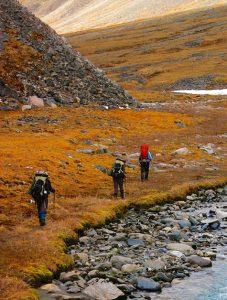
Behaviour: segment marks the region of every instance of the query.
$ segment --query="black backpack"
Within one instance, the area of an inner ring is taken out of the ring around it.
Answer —
[[[124,172],[123,167],[124,165],[120,163],[115,163],[111,171],[111,176],[115,178],[123,178],[124,176]]]
[[[46,183],[47,177],[40,177],[36,179],[35,177],[30,193],[31,195],[34,199],[40,199],[45,198],[45,197],[48,193],[46,189]]]

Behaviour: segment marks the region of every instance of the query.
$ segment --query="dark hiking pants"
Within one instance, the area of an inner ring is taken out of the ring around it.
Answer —
[[[123,200],[124,196],[124,178],[114,178],[113,176],[114,190],[114,196],[117,197],[118,195],[118,191],[120,188],[120,195]]]
[[[37,206],[39,222],[40,222],[40,225],[45,225],[47,209],[48,207],[48,197],[44,197],[46,198],[41,198],[35,199],[36,204]]]
[[[148,180],[149,170],[150,162],[142,162],[140,163],[141,169],[141,179],[142,181],[147,180]]]

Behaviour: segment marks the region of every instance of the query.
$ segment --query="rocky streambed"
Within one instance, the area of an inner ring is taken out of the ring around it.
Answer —
[[[73,256],[75,263],[74,271],[60,273],[60,278],[40,288],[39,292],[42,300],[57,299],[105,300],[118,299],[176,299],[170,291],[174,290],[176,285],[184,284],[186,278],[193,277],[206,276],[202,270],[212,270],[212,263],[217,270],[216,263],[221,260],[225,261],[227,255],[227,186],[215,190],[201,190],[196,194],[189,195],[184,201],[178,201],[160,206],[156,205],[145,209],[130,209],[122,219],[116,220],[98,229],[89,229],[80,238],[78,243],[69,247],[69,254]],[[170,297],[162,298],[164,294]],[[188,287],[181,286],[181,290]]]

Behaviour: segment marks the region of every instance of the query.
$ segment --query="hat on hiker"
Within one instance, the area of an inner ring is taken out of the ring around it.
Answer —
[[[122,154],[117,156],[116,159],[117,160],[123,161],[124,163],[128,160],[127,159],[126,153],[122,153]]]

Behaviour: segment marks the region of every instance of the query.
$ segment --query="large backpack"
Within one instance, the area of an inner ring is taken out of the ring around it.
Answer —
[[[146,144],[142,144],[141,147],[140,155],[140,159],[148,159],[149,157],[148,156],[148,152],[149,146]]]
[[[31,189],[30,188],[29,194],[35,199],[41,199],[48,195],[48,191],[46,189],[46,183],[48,176],[46,175],[36,175],[34,178]]]
[[[111,174],[110,175],[114,178],[123,178],[124,176],[124,171],[123,166],[124,168],[124,163],[119,162],[115,162],[115,163],[112,168],[111,170]]]

